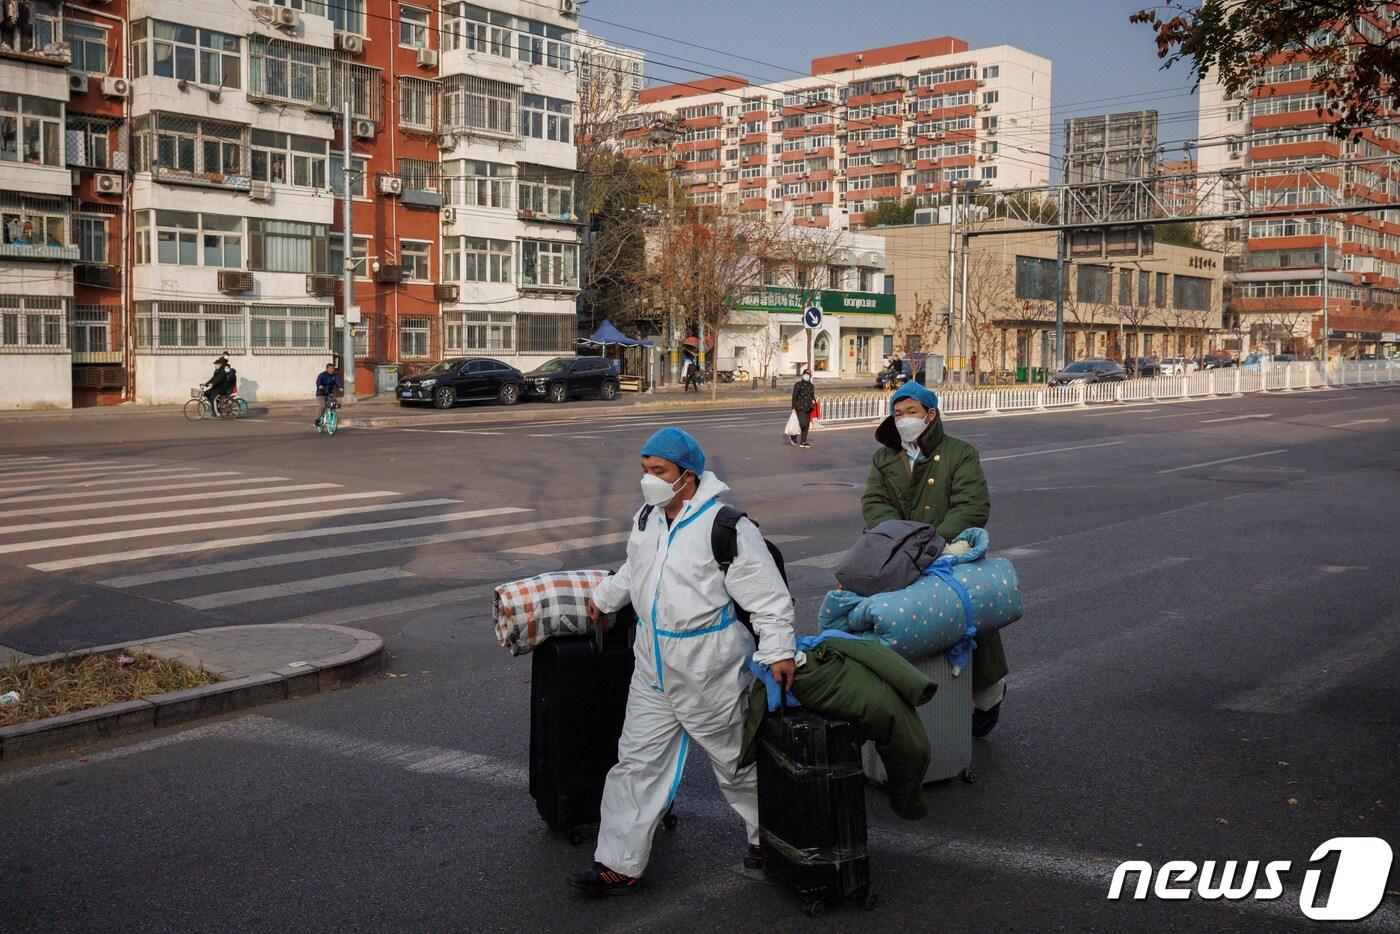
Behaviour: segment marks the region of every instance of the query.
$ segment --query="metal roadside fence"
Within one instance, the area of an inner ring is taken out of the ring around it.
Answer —
[[[988,414],[1241,395],[1253,393],[1400,384],[1400,362],[1393,360],[1374,361],[1340,361],[1327,365],[1315,361],[1276,364],[1258,368],[1233,367],[1193,372],[1189,374],[1096,383],[1077,382],[1066,386],[1022,386],[977,390],[953,390],[939,393],[941,411],[949,415]],[[828,396],[820,398],[823,423],[876,420],[888,414],[890,393],[863,393]]]

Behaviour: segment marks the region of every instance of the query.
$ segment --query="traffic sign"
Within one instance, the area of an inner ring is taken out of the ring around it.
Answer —
[[[805,309],[803,316],[803,321],[806,328],[811,329],[816,329],[820,327],[822,320],[822,311],[817,306],[811,306]]]

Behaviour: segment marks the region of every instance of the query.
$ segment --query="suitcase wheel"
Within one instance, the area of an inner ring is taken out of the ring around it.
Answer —
[[[818,918],[824,916],[826,912],[826,902],[819,898],[808,901],[803,905],[803,909],[806,914],[813,918]]]
[[[662,825],[666,830],[671,831],[675,829],[678,823],[678,817],[668,809],[662,820]]]
[[[962,772],[960,777],[964,783],[971,784],[977,782],[977,777],[971,766]]]
[[[866,911],[871,911],[875,909],[878,903],[876,892],[872,889],[868,887],[857,894],[856,901],[860,908]]]

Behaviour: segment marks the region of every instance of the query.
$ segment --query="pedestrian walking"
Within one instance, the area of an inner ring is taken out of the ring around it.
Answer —
[[[698,362],[692,357],[688,357],[685,368],[683,390],[690,391],[699,392],[699,369]]]
[[[791,443],[802,448],[809,448],[808,437],[814,412],[818,404],[809,369],[804,369],[799,379],[794,386],[792,396],[792,410],[796,417],[799,434],[789,438]]]
[[[754,679],[746,665],[750,659],[765,667],[783,689],[790,690],[798,663],[792,601],[782,577],[756,525],[744,517],[738,520],[735,558],[725,571],[716,562],[712,542],[719,501],[730,489],[705,467],[705,455],[694,438],[676,427],[658,430],[641,449],[643,507],[635,516],[624,565],[594,589],[587,607],[591,618],[632,605],[641,621],[634,647],[635,665],[616,762],[606,779],[594,865],[568,878],[571,885],[592,896],[633,893],[648,864],[654,835],[678,788],[690,745],[707,752],[721,793],[746,824],[748,844],[743,860],[748,868],[762,869],[763,855],[759,845],[756,765],[741,766],[747,692]],[[735,605],[750,611],[754,635],[736,621]]]

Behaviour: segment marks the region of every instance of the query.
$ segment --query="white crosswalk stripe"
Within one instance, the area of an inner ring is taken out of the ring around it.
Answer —
[[[42,514],[47,515],[61,513],[85,512],[154,504],[198,500],[223,500],[254,496],[279,495],[287,493],[341,488],[339,483],[321,482],[323,483],[290,484],[269,489],[264,487],[239,490],[221,490],[215,493],[199,492],[121,500],[104,500],[99,502],[41,506],[0,511],[0,519]]]
[[[86,488],[93,487],[135,483],[137,478],[128,476],[103,480],[64,481],[48,482],[30,485],[5,487],[3,492],[14,493],[50,490],[61,486],[66,491],[82,491],[23,498],[30,499],[64,497],[77,497],[87,495]],[[169,479],[224,477],[238,476],[238,471],[202,471],[192,468],[183,467],[146,471],[145,478],[152,478],[158,474],[166,475],[132,488],[136,490],[169,489],[174,487],[164,482]],[[19,501],[12,497],[5,497],[0,503]],[[255,477],[237,482],[254,482]]]
[[[225,515],[230,513],[284,508],[295,506],[378,498],[399,495],[391,491],[341,492],[335,494],[279,500],[263,500],[258,502],[233,504],[227,503],[202,507],[142,513],[131,513],[115,516],[89,517],[80,520],[68,519],[0,527],[0,535],[5,535],[61,528],[69,528],[79,523],[85,527],[162,519],[214,514]],[[279,517],[263,517],[263,521],[286,521]],[[226,526],[231,523],[223,522],[220,526]]]
[[[106,460],[55,466],[45,465],[41,468],[25,467],[16,467],[0,468],[0,478],[29,474],[40,477],[46,477],[96,472],[119,472],[150,469],[152,465],[141,463],[134,463],[111,460]]]
[[[400,568],[389,567],[372,569],[300,580],[278,584],[238,589],[181,599],[175,602],[190,608],[201,610],[217,609],[251,602],[338,589],[368,583],[413,577],[411,573]]]

